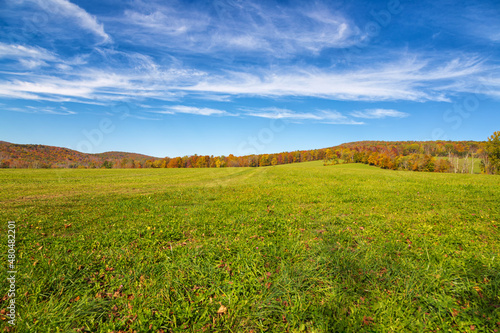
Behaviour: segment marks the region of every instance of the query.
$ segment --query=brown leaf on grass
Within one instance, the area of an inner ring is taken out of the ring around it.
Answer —
[[[459,313],[459,311],[455,309],[451,309],[453,310],[450,312],[452,312],[452,316],[454,317],[458,315]]]
[[[372,325],[374,320],[373,318],[364,316],[363,319],[363,324],[364,326],[368,326]]]
[[[67,228],[71,227],[73,225],[71,224],[64,224],[64,227]]]
[[[226,307],[220,303],[220,307],[217,312],[217,314],[221,315],[226,313],[227,311],[227,307]]]
[[[129,318],[128,323],[132,324],[137,318],[139,316],[136,314],[133,316],[129,316],[130,320]]]

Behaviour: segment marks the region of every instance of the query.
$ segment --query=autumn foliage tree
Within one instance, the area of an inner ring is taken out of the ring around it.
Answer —
[[[495,131],[488,139],[485,149],[487,153],[487,159],[483,161],[483,167],[486,172],[490,174],[500,174],[500,131]]]

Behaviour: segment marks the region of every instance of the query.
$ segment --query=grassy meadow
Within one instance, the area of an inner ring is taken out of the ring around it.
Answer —
[[[190,169],[31,170],[0,169],[0,233],[7,235],[7,221],[16,220],[17,276],[16,280],[17,332],[495,332],[500,331],[500,176],[426,173],[390,171],[359,164],[325,166],[319,161],[305,163],[257,168]],[[5,267],[0,273],[0,310],[7,306],[8,298],[4,296],[9,287]],[[13,330],[0,313],[0,330]],[[7,255],[7,237],[3,235],[1,248],[5,259]]]

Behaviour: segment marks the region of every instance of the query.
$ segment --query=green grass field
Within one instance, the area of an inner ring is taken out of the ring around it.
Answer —
[[[189,169],[53,170],[0,170],[0,231],[6,236],[8,220],[16,221],[17,276],[16,280],[17,332],[383,332],[500,332],[500,263],[499,258],[500,176],[444,174],[390,171],[359,164],[325,166],[319,161],[315,162],[259,168]],[[0,274],[2,297],[9,288],[5,267]],[[10,328],[4,315],[0,315],[0,330]],[[7,237],[3,236],[1,249],[7,259]],[[3,297],[0,309],[6,309],[8,298]]]

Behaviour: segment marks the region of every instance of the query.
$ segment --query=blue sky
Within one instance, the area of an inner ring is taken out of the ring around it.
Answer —
[[[496,1],[276,1],[224,0],[205,1],[29,0],[0,0],[0,141],[61,146],[86,152],[125,151],[142,153],[160,157],[199,154],[218,155],[264,153],[320,148],[358,140],[484,140],[500,127],[500,4]]]

